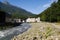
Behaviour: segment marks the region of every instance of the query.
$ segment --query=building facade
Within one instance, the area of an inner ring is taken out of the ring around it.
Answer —
[[[8,22],[12,21],[10,20],[11,16],[10,14],[3,11],[0,11],[0,25],[2,25],[7,22]]]
[[[40,22],[40,17],[36,18],[30,18],[26,19],[26,22]]]

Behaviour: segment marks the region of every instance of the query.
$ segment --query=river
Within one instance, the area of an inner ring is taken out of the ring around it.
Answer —
[[[24,32],[28,30],[31,26],[29,23],[22,23],[22,24],[16,27],[9,29],[1,31],[0,32],[0,40],[11,40],[12,37],[13,39],[13,37],[23,33]]]

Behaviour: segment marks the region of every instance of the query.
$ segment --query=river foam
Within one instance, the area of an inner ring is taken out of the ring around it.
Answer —
[[[18,26],[7,30],[0,31],[0,40],[9,40],[13,37],[26,31],[28,30],[26,29],[28,29],[32,26],[28,23],[24,23],[22,24],[20,25],[22,26]]]

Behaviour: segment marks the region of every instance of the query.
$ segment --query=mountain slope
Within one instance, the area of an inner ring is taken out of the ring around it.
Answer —
[[[57,4],[56,2],[55,2],[50,5],[52,6],[48,8],[40,14],[37,16],[41,16],[40,17],[42,21],[55,22],[60,22],[60,0],[58,0]]]
[[[2,10],[6,12],[11,13],[13,18],[25,18],[35,16],[35,14],[32,14],[32,13],[25,10],[21,8],[19,8],[8,3],[9,4],[5,4],[1,2],[0,3],[0,10]]]

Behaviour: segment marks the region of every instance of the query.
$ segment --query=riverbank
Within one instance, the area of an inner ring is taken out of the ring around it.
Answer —
[[[22,23],[22,24],[16,27],[13,27],[13,28],[1,31],[0,32],[0,40],[11,40],[13,37],[18,35],[28,30],[31,26],[30,27],[29,23]]]
[[[42,39],[47,40],[60,40],[60,29],[56,28],[58,27],[52,24],[56,24],[55,23],[51,23],[41,22],[39,23],[29,23],[31,24],[31,28],[27,31],[17,36],[13,36],[15,37],[11,40],[44,40]],[[54,26],[55,26],[55,27],[54,28]]]
[[[13,28],[17,26],[21,26],[19,25],[23,23],[15,23],[7,22],[9,23],[5,23],[1,25],[0,23],[0,31],[9,29]]]

